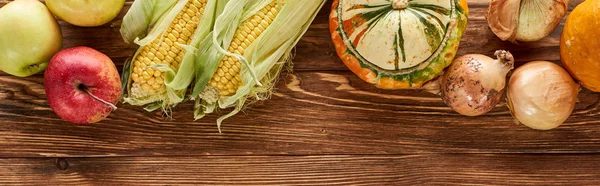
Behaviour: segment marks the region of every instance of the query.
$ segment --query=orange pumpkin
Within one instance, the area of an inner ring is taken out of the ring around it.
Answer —
[[[567,19],[562,34],[560,42],[560,51],[562,63],[572,76],[576,79],[586,88],[596,92],[600,92],[600,31],[597,29],[600,28],[600,16],[595,12],[600,12],[600,0],[586,0],[575,8],[571,13]]]

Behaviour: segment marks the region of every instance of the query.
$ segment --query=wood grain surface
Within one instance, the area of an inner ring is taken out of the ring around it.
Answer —
[[[600,170],[596,167],[600,162],[600,157],[591,155],[555,155],[523,154],[519,155],[477,154],[427,154],[419,155],[369,156],[363,155],[341,156],[225,156],[167,157],[130,157],[108,158],[16,158],[0,159],[0,183],[1,185],[23,183],[18,180],[26,179],[30,184],[47,185],[176,185],[184,184],[231,185],[439,185],[600,185]],[[576,167],[576,169],[565,169],[565,165]]]
[[[545,185],[570,183],[596,185],[600,184],[598,166],[600,147],[600,94],[585,90],[581,91],[574,113],[561,127],[550,131],[537,131],[514,123],[503,101],[491,113],[477,117],[464,117],[450,110],[438,96],[419,90],[382,90],[362,81],[348,70],[338,58],[330,41],[327,20],[331,1],[327,3],[297,46],[293,72],[284,73],[271,100],[254,105],[231,119],[225,121],[219,134],[215,122],[217,114],[194,122],[192,104],[183,104],[174,109],[173,119],[164,117],[161,112],[146,112],[142,108],[120,104],[119,109],[102,122],[89,125],[74,125],[61,120],[48,107],[41,74],[26,78],[20,78],[0,73],[0,150],[0,185],[19,183],[27,179],[33,184],[72,185],[93,184],[100,185],[115,182],[119,184],[222,184],[279,185],[284,183],[302,185],[340,184],[410,185],[415,184],[513,184],[518,185],[541,184]],[[532,60],[545,60],[560,63],[558,43],[563,23],[549,37],[537,42],[516,45],[501,41],[489,30],[484,16],[489,2],[485,0],[470,0],[469,20],[458,54],[477,53],[491,55],[496,49],[507,49],[515,55],[517,66]],[[119,18],[101,27],[91,28],[78,27],[59,21],[63,32],[65,48],[82,45],[93,47],[111,57],[119,69],[136,48],[122,42],[119,32],[119,20],[131,5],[129,0]],[[570,10],[584,0],[569,1]],[[57,160],[68,162],[68,167],[57,166]],[[0,8],[8,1],[0,1]]]

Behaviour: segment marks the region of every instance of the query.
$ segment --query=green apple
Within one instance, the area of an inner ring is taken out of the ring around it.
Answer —
[[[53,16],[43,3],[36,0],[16,0],[0,8],[0,70],[12,75],[23,77],[29,76],[35,74],[44,70],[52,56],[62,48],[62,37],[60,28]]]
[[[73,25],[85,27],[93,27],[102,25],[114,19],[119,14],[125,3],[125,0],[45,0],[46,4],[52,13],[61,19]]]

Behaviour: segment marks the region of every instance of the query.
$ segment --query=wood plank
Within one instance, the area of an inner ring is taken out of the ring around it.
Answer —
[[[426,155],[380,156],[216,156],[176,157],[135,157],[113,158],[4,158],[0,159],[0,184],[69,185],[175,185],[187,184],[234,185],[567,185],[600,185],[600,170],[596,167],[600,162],[600,157],[593,155],[550,155],[540,154],[518,155],[498,155],[478,154],[474,155],[456,154],[428,154]]]
[[[245,185],[420,185],[424,184],[439,185],[600,185],[600,171],[596,168],[600,161],[600,102],[600,94],[585,90],[580,93],[575,112],[563,126],[553,131],[536,131],[514,124],[503,102],[489,114],[478,117],[465,117],[452,112],[437,96],[418,90],[382,90],[365,83],[349,72],[337,57],[329,38],[327,17],[329,12],[329,3],[321,12],[297,47],[294,63],[295,73],[286,73],[278,84],[272,100],[255,105],[224,123],[222,134],[218,134],[213,115],[197,122],[192,120],[192,104],[182,104],[176,108],[172,119],[166,118],[159,112],[147,112],[140,108],[121,104],[119,110],[100,123],[89,125],[73,125],[59,119],[47,105],[42,74],[20,79],[0,72],[0,179],[0,185],[17,184],[40,185],[167,185],[178,184]],[[488,0],[471,0],[469,23],[458,54],[479,53],[490,55],[497,49],[507,49],[514,53],[519,65],[532,60],[545,60],[559,62],[558,45],[562,25],[549,37],[537,42],[516,45],[500,41],[488,28],[484,17]],[[109,55],[120,69],[123,61],[133,53],[136,47],[125,44],[120,38],[118,21],[132,4],[129,0],[119,18],[103,26],[95,28],[76,27],[59,20],[65,40],[64,47],[84,45],[95,48]],[[570,10],[583,0],[570,1]],[[0,0],[0,8],[9,1]]]
[[[582,90],[574,115],[559,129],[543,132],[515,125],[503,103],[488,115],[477,117],[464,117],[453,112],[441,102],[438,97],[425,92],[413,90],[380,90],[362,81],[345,69],[333,51],[327,31],[327,6],[321,12],[311,28],[298,46],[295,64],[296,74],[287,75],[277,86],[277,92],[270,101],[255,106],[227,121],[223,127],[224,134],[217,133],[214,115],[196,122],[192,120],[192,106],[188,104],[178,105],[172,120],[164,117],[160,112],[149,113],[138,107],[123,105],[105,121],[91,125],[73,125],[60,120],[48,107],[42,83],[42,75],[25,78],[19,78],[0,73],[0,131],[0,157],[79,156],[134,156],[192,155],[209,154],[230,155],[253,154],[258,155],[281,154],[396,154],[441,152],[448,153],[543,153],[566,152],[595,153],[600,152],[599,104],[600,94]],[[538,59],[557,61],[559,29],[548,38],[538,42],[518,46],[499,41],[489,30],[483,17],[487,6],[487,0],[469,1],[471,12],[468,29],[461,45],[461,53],[490,53],[497,48],[511,48],[522,61]],[[120,40],[117,27],[110,24],[96,28],[75,27],[61,22],[66,46],[89,45],[106,53],[119,65],[134,50]],[[582,0],[570,1],[571,9]]]
[[[218,134],[214,116],[194,122],[192,118],[192,104],[183,104],[175,108],[172,121],[162,116],[160,112],[149,113],[140,108],[121,104],[119,110],[100,123],[89,125],[74,125],[60,120],[48,107],[43,88],[41,75],[24,79],[10,76],[0,76],[0,118],[4,118],[0,123],[0,150],[0,157],[36,156],[149,156],[209,154],[229,155],[255,154],[259,155],[278,154],[404,154],[430,152],[465,153],[537,153],[570,152],[593,153],[600,152],[600,94],[582,91],[574,114],[563,126],[551,131],[536,131],[523,126],[515,125],[505,105],[501,104],[490,113],[479,117],[465,117],[452,112],[437,96],[419,91],[398,90],[392,91],[377,89],[365,83],[349,72],[299,72],[295,74],[287,74],[279,84],[272,100],[253,106],[245,112],[225,121],[222,134]]]

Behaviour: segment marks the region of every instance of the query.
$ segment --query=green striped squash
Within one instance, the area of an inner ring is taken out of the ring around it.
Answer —
[[[402,88],[419,87],[424,83],[438,76],[452,61],[456,53],[462,35],[465,29],[467,20],[467,6],[465,1],[453,0],[335,0],[330,17],[330,29],[336,50],[343,62],[355,73],[364,80],[383,88]]]

